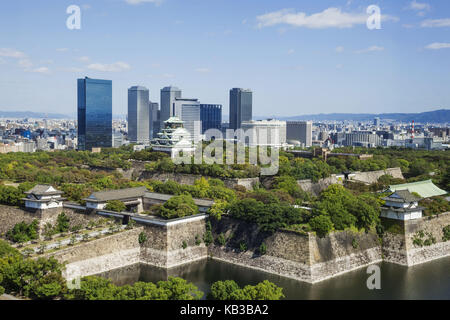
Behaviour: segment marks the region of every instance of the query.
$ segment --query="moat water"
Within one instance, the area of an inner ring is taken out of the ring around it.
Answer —
[[[170,276],[177,276],[195,284],[206,295],[209,291],[210,285],[216,281],[234,279],[240,286],[256,284],[266,279],[283,288],[286,299],[441,299],[450,300],[450,257],[448,257],[408,268],[390,263],[379,263],[381,274],[381,289],[368,290],[366,283],[368,278],[367,268],[363,268],[314,284],[310,284],[274,275],[268,273],[213,260],[204,260],[168,270],[153,267],[146,265],[135,265],[113,270],[99,275],[110,279],[117,285],[133,284],[138,281],[153,282],[166,279]]]

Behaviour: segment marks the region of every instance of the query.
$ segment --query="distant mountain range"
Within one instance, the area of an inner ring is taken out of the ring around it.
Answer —
[[[414,120],[417,123],[443,123],[450,122],[450,109],[441,109],[441,110],[419,113],[393,113],[371,114],[336,113],[326,114],[304,115],[289,117],[281,117],[280,120],[307,120],[320,121],[329,120],[342,121],[346,120],[359,121],[368,121],[372,120],[376,117],[386,120],[392,120],[404,122],[410,122]]]
[[[32,112],[30,112],[32,111],[0,111],[0,118],[12,118],[10,119],[17,118],[21,119],[24,118],[34,118],[41,119],[39,118],[45,119],[43,118],[52,119],[73,119],[73,116],[63,114],[55,113]]]
[[[413,120],[417,123],[443,123],[450,122],[450,109],[441,109],[441,110],[419,113],[393,113],[371,114],[338,113],[302,115],[289,117],[280,117],[274,116],[273,118],[290,121],[295,120],[306,120],[321,121],[328,120],[343,121],[347,120],[356,121],[370,121],[377,117],[383,120],[391,120],[405,122],[410,122]],[[20,118],[55,119],[76,119],[76,114],[66,115],[67,114],[21,111],[0,111],[0,118]],[[113,115],[114,119],[126,120],[126,115],[122,114]],[[268,117],[255,116],[254,119],[259,120],[270,118]],[[222,119],[228,119],[227,114]]]

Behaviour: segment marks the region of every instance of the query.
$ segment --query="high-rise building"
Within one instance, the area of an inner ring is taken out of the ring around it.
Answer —
[[[91,79],[87,77],[83,79],[78,79],[78,150],[90,150],[94,147],[112,147],[112,81],[106,80]]]
[[[161,91],[161,101],[160,105],[161,109],[160,116],[160,121],[163,122],[167,120],[171,117],[175,116],[175,108],[174,103],[176,98],[181,98],[182,93],[180,89],[176,87],[170,86],[168,87],[164,87]]]
[[[256,121],[254,120],[242,122],[241,127],[244,131],[238,134],[238,140],[242,143],[244,143],[249,146],[259,146],[282,147],[286,144],[286,122],[273,119],[269,119],[267,120],[262,120]]]
[[[245,121],[252,121],[252,91],[248,89],[234,88],[230,90],[229,111],[229,115],[230,123],[229,128],[235,130],[241,128],[241,123]]]
[[[309,147],[312,146],[312,121],[287,121],[287,127],[286,131],[287,139],[289,143],[294,143],[298,142],[305,147]]]
[[[153,139],[157,137],[158,131],[159,133],[161,128],[160,119],[160,115],[159,104],[157,103],[149,102],[149,116],[150,114],[149,121],[149,129],[150,139]]]
[[[140,86],[134,86],[128,89],[128,138],[131,143],[149,144],[150,140],[150,134],[149,129],[150,125],[149,102],[149,91],[147,88]]]
[[[380,119],[379,117],[375,117],[373,121],[373,125],[376,127],[379,127],[380,125]]]
[[[202,125],[200,115],[201,115],[200,108],[200,104],[197,99],[176,99],[175,104],[175,116],[179,117],[184,123],[184,128],[191,134],[191,138],[194,142],[198,142],[200,140],[202,131]]]
[[[200,119],[202,123],[202,133],[205,133],[207,130],[212,129],[216,129],[221,130],[222,114],[222,105],[218,104],[200,104]]]

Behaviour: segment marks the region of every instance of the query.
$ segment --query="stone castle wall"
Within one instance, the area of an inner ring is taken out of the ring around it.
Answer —
[[[46,224],[49,223],[53,226],[57,223],[57,218],[63,211],[69,219],[69,228],[80,225],[83,228],[87,226],[90,221],[98,221],[101,217],[94,214],[88,214],[83,210],[79,210],[68,208],[54,208],[43,210],[8,206],[4,205],[0,205],[0,235],[3,235],[17,224],[23,222],[30,223],[36,218],[39,222],[39,233],[42,234]]]
[[[206,230],[205,222],[206,216],[191,217],[184,219],[164,222],[139,224],[136,228],[60,250],[51,254],[60,261],[68,262],[67,276],[70,278],[74,270],[84,276],[100,273],[113,269],[138,263],[145,263],[167,269],[209,257],[215,259],[284,276],[303,281],[313,283],[383,260],[409,266],[450,255],[450,241],[443,242],[443,228],[450,224],[450,212],[437,216],[404,222],[396,221],[399,226],[397,233],[385,232],[381,246],[376,234],[350,231],[335,232],[323,238],[319,238],[312,233],[302,234],[290,231],[279,231],[272,234],[260,231],[257,225],[225,216],[219,221],[211,220],[215,243],[206,248],[203,240]],[[65,212],[74,224],[88,223],[92,219],[101,218],[76,210],[67,208],[34,212],[30,212],[16,208],[0,206],[0,228],[6,229],[21,221],[31,221],[38,216],[42,223],[53,222],[61,211]],[[437,241],[432,245],[419,247],[413,243],[413,237],[419,231],[431,234]],[[216,242],[221,233],[227,242],[223,247]],[[139,233],[145,233],[147,237],[145,243],[139,244]],[[267,252],[261,256],[259,249],[262,243],[266,244]],[[240,252],[240,243],[245,243],[247,250]]]
[[[44,257],[53,257],[62,263],[67,263],[66,266],[65,276],[70,280],[78,276],[86,276],[101,273],[110,270],[126,266],[136,264],[140,262],[140,246],[138,240],[139,235],[142,231],[143,227],[140,227],[128,230],[102,238],[80,243],[71,247],[65,248],[56,252],[45,254]]]
[[[307,282],[314,283],[345,272],[381,261],[381,249],[376,234],[355,233],[347,231],[333,233],[323,238],[319,238],[312,234],[304,235],[289,231],[279,231],[272,234],[263,234],[257,231],[257,226],[225,217],[221,221],[213,224],[213,230],[216,235],[222,233],[228,241],[224,247],[214,245],[207,249],[211,258],[268,272]],[[263,243],[268,247],[264,255],[259,254],[259,246]],[[240,253],[239,244],[243,242],[247,245],[248,250]]]
[[[399,222],[401,233],[385,233],[383,240],[383,254],[386,261],[407,266],[411,266],[429,261],[450,255],[450,241],[443,241],[443,228],[450,225],[450,211],[436,216],[426,217],[418,219]],[[413,243],[414,239],[421,230],[426,235],[421,239],[424,241],[430,237],[429,234],[435,239],[435,243],[430,245],[424,245],[420,246]]]
[[[389,175],[393,177],[393,178],[404,179],[400,168],[396,167],[398,168],[389,168],[385,170],[374,171],[364,172],[357,172],[353,173],[355,174],[352,178],[352,180],[356,180],[362,182],[366,182],[364,183],[371,184],[377,182],[380,177],[384,175]]]
[[[183,264],[206,258],[207,256],[207,249],[203,242],[203,237],[205,233],[205,216],[197,219],[190,219],[186,222],[164,225],[162,226],[158,225],[146,224],[143,231],[147,236],[147,241],[142,245],[141,256],[142,262],[158,267],[171,268]],[[198,238],[201,243],[195,243]],[[183,249],[183,243],[187,246]]]
[[[317,182],[313,182],[309,179],[297,181],[298,185],[305,191],[312,194],[317,196],[324,190],[333,184],[343,184],[343,179],[334,174],[330,175],[332,176],[322,179]],[[384,170],[365,172],[354,172],[354,176],[351,176],[351,180],[358,181],[370,184],[377,182],[380,177],[384,175],[390,175],[395,178],[404,179],[400,168],[389,168]]]

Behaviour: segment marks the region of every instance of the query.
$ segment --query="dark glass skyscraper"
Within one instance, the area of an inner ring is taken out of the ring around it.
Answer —
[[[241,128],[241,122],[248,121],[252,120],[252,91],[239,88],[234,88],[230,90],[230,100],[229,104],[230,108],[229,113],[229,128],[235,130]]]
[[[112,147],[112,81],[106,80],[91,79],[87,77],[83,79],[78,79],[78,150],[90,150],[94,147]]]
[[[202,133],[204,133],[209,129],[216,129],[221,130],[222,114],[222,105],[216,104],[200,104],[200,119],[202,123]]]

